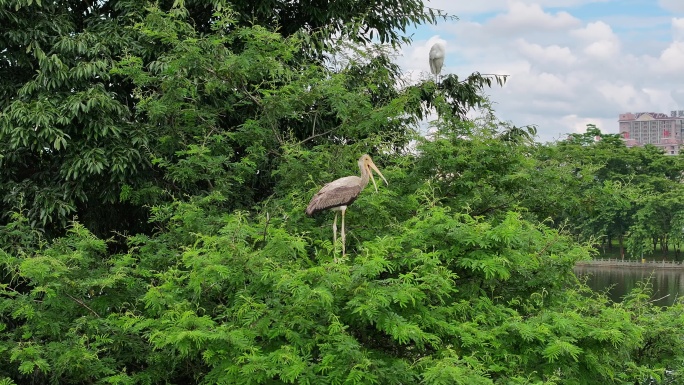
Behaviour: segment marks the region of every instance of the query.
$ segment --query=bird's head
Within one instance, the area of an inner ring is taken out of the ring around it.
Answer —
[[[369,155],[365,154],[359,159],[360,166],[367,171],[373,184],[375,188],[376,192],[378,191],[376,182],[374,181],[373,171],[377,173],[382,179],[388,185],[387,181],[374,163]]]

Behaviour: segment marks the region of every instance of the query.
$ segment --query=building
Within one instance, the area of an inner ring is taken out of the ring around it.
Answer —
[[[677,155],[680,151],[684,151],[684,110],[672,111],[670,115],[662,113],[647,112],[635,113],[625,113],[619,115],[619,131],[625,140],[628,147],[638,146],[647,144],[651,144],[662,149],[667,155]]]

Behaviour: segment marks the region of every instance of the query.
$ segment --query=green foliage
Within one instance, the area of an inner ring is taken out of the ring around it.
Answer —
[[[447,138],[439,138],[421,143],[420,149],[425,153],[418,159],[417,166],[420,178],[431,179],[445,200],[457,207],[461,207],[472,212],[475,216],[487,214],[493,214],[513,208],[519,199],[519,194],[524,193],[532,178],[533,159],[529,158],[523,149],[512,150],[506,142],[490,136],[475,136],[468,139],[453,135]],[[460,123],[469,131],[473,129],[469,123]]]
[[[611,247],[613,240],[618,240],[622,257],[639,258],[656,250],[656,246],[665,253],[673,246],[677,253],[682,226],[678,226],[683,210],[676,197],[682,196],[683,157],[663,155],[661,150],[651,146],[627,148],[617,135],[604,134],[595,126],[589,125],[585,134],[572,134],[566,141],[534,148],[533,156],[537,161],[537,171],[532,183],[534,193],[524,197],[522,206],[528,208],[540,220],[548,218],[561,225],[565,224],[582,239]]]
[[[568,141],[543,146],[532,143],[535,127],[520,128],[497,120],[482,89],[505,82],[506,77],[475,73],[463,79],[447,74],[438,85],[431,80],[397,88],[401,73],[386,48],[370,42],[406,43],[403,31],[408,24],[434,20],[438,15],[418,1],[340,2],[166,2],[104,1],[91,4],[69,1],[0,0],[0,131],[0,188],[5,216],[0,224],[0,383],[220,384],[619,384],[681,379],[683,305],[679,302],[666,309],[654,306],[646,283],[618,304],[578,282],[572,270],[576,262],[590,257],[591,247],[576,241],[600,235],[629,239],[632,250],[657,242],[680,245],[682,158],[665,157],[652,147],[627,149],[616,136],[602,135],[596,126]],[[309,218],[303,213],[309,198],[326,182],[358,172],[355,163],[361,153],[371,153],[390,185],[364,191],[347,212],[347,256],[340,259],[330,233],[331,213]],[[435,135],[419,138],[415,128],[436,110]],[[479,106],[486,115],[467,121],[466,114]],[[341,37],[340,47],[332,47],[331,37]]]
[[[106,244],[75,222],[67,235],[24,256],[4,252],[0,262],[12,279],[2,286],[2,361],[10,363],[1,374],[20,381],[84,382],[145,383],[164,381],[202,383],[364,383],[399,384],[409,379],[431,384],[456,383],[535,383],[553,380],[558,383],[620,382],[656,375],[681,360],[674,342],[682,339],[672,315],[682,318],[681,304],[664,311],[638,296],[615,305],[576,282],[571,269],[576,261],[589,255],[568,237],[542,225],[534,225],[510,211],[497,221],[452,213],[449,207],[439,205],[420,210],[416,216],[396,222],[390,234],[375,226],[365,228],[364,240],[352,243],[353,253],[342,263],[333,262],[332,247],[319,248],[308,235],[314,220],[293,224],[290,216],[252,218],[245,213],[222,214],[220,196],[157,208],[155,221],[165,230],[153,237],[137,236],[130,239],[130,250],[124,254],[108,254]],[[360,211],[356,224],[373,214]],[[300,233],[285,230],[296,225]],[[670,361],[659,359],[666,352]]]
[[[381,41],[396,44],[408,41],[397,28],[404,29],[408,24],[435,20],[435,11],[423,9],[422,1],[385,1],[378,11],[337,5],[331,10],[327,4],[301,4],[280,15],[278,4],[252,10],[253,2],[212,2],[179,1],[154,5],[129,1],[106,1],[90,6],[68,0],[50,3],[5,1],[0,3],[0,23],[3,33],[0,110],[0,184],[5,212],[24,211],[32,226],[45,229],[50,236],[62,234],[67,223],[76,215],[97,235],[108,236],[110,231],[150,231],[146,224],[147,206],[220,190],[229,198],[226,209],[246,209],[272,194],[279,180],[272,178],[286,147],[293,145],[313,146],[357,142],[376,137],[398,149],[406,145],[413,134],[413,126],[426,110],[412,92],[397,92],[394,85],[401,75],[384,50],[349,60],[334,73],[317,60],[332,35],[348,37],[349,45],[325,51],[342,55],[349,46],[358,51],[371,46],[366,27],[378,33]],[[275,27],[281,17],[286,26]],[[486,82],[467,89],[479,90]],[[315,9],[326,8],[325,16]]]
[[[437,19],[450,17],[438,9],[426,8],[424,2],[417,0],[400,1],[396,0],[381,0],[370,3],[360,3],[350,0],[338,1],[331,3],[324,1],[310,1],[297,7],[283,0],[272,0],[256,2],[241,0],[230,2],[230,6],[236,11],[238,25],[246,26],[254,24],[278,26],[278,30],[285,36],[293,35],[304,29],[311,32],[319,33],[324,37],[338,36],[343,39],[368,44],[376,39],[394,46],[410,42],[410,38],[405,34],[408,27],[420,24],[435,23]],[[322,50],[334,48],[333,41],[323,39],[315,42],[315,48]]]

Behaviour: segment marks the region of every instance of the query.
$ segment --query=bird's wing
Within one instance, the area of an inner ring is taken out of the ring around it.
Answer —
[[[444,62],[444,57],[440,58],[431,59],[429,63],[430,63],[430,67],[431,71],[432,74],[437,75],[440,73]]]
[[[317,212],[331,208],[351,204],[358,196],[362,189],[357,180],[361,178],[353,176],[339,179],[327,184],[317,193],[313,196],[306,210],[306,215],[312,215]]]

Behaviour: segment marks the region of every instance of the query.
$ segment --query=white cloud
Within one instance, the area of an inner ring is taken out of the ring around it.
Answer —
[[[588,56],[600,59],[607,59],[616,58],[619,53],[620,48],[618,42],[614,41],[606,40],[603,40],[592,43],[585,48],[584,51]]]
[[[630,84],[617,84],[609,82],[603,82],[595,87],[606,101],[616,106],[621,107],[626,111],[632,111],[637,110],[651,104],[647,95]]]
[[[650,103],[652,107],[652,111],[657,112],[669,113],[669,110],[662,110],[662,106],[667,105],[672,100],[672,96],[670,91],[666,89],[662,88],[643,88],[642,90],[645,95],[648,95]]]
[[[580,25],[580,20],[573,17],[568,12],[559,12],[555,14],[546,13],[539,4],[527,4],[517,1],[509,3],[509,8],[507,13],[496,16],[487,23],[493,28],[510,31],[540,31],[561,30]]]
[[[466,16],[454,23],[443,23],[431,28],[435,34],[431,39],[414,42],[414,46],[405,48],[401,64],[405,70],[429,75],[427,54],[431,45],[439,38],[448,46],[443,74],[456,74],[462,78],[475,71],[511,75],[503,89],[496,86],[486,91],[494,102],[497,114],[503,120],[510,120],[517,126],[538,124],[539,140],[546,141],[562,138],[565,133],[583,131],[588,123],[595,123],[605,132],[617,132],[617,118],[619,113],[649,111],[668,113],[672,110],[684,109],[684,91],[679,91],[679,80],[684,72],[684,17],[661,16],[643,21],[633,14],[621,13],[620,8],[608,18],[583,20],[573,15],[573,7],[558,11],[559,7],[592,3],[598,0],[559,0],[468,2],[455,2],[444,0],[429,3],[441,3],[453,13]],[[474,11],[480,6],[482,14],[463,14],[462,6]],[[684,7],[684,0],[677,0],[673,5]],[[672,36],[671,40],[665,42],[662,36]],[[547,7],[556,7],[550,12]]]
[[[445,11],[448,13],[453,15],[476,14],[488,12],[499,11],[506,8],[507,0],[473,1],[463,2],[461,1],[457,2],[453,0],[428,0],[426,5],[431,8]]]
[[[559,101],[564,102],[566,98],[570,98],[574,95],[572,91],[574,87],[573,81],[560,74],[527,72],[526,74],[513,74],[508,86],[515,89],[508,92],[519,92],[537,97],[541,97],[545,100],[550,96]]]
[[[664,72],[674,74],[681,74],[684,70],[684,42],[676,41],[661,53],[659,62],[655,62],[656,66],[653,70],[660,72]]]
[[[601,21],[588,23],[585,27],[571,31],[571,35],[574,36],[586,44],[584,51],[589,57],[603,59],[615,58],[619,54],[620,48],[620,43],[619,39],[612,30],[609,25]]]
[[[673,39],[676,41],[684,41],[684,18],[673,18],[672,21]]]
[[[442,10],[455,15],[464,15],[479,14],[491,12],[500,12],[509,9],[512,0],[465,1],[443,0],[427,0],[426,5],[429,7]],[[612,0],[535,0],[533,3],[543,7],[570,7],[599,2],[607,2]],[[680,0],[669,0],[675,2]],[[530,1],[523,1],[529,4]]]
[[[659,0],[658,3],[661,7],[671,12],[676,13],[684,14],[684,2],[681,0]]]
[[[582,133],[586,131],[586,126],[589,124],[595,124],[600,128],[601,124],[605,119],[598,117],[582,117],[575,114],[571,114],[569,115],[563,116],[560,120],[563,126],[571,129],[566,133]]]
[[[681,90],[677,89],[675,90],[671,90],[670,93],[670,98],[675,101],[678,106],[680,106],[680,108],[684,108],[684,90]]]
[[[581,39],[588,41],[611,40],[618,38],[613,32],[611,27],[607,24],[602,21],[588,23],[585,27],[577,29],[571,31],[571,34]]]
[[[536,62],[567,66],[574,64],[577,60],[576,56],[571,51],[568,47],[562,47],[557,45],[543,46],[539,44],[530,43],[524,39],[516,39],[516,44],[521,54],[522,54],[531,61]]]

